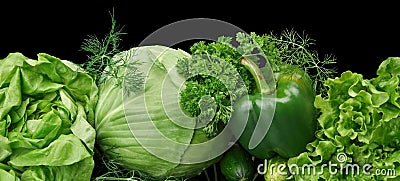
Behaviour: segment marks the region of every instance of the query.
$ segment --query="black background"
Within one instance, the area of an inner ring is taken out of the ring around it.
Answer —
[[[190,18],[212,18],[228,22],[246,31],[259,33],[280,32],[284,29],[293,29],[299,32],[305,32],[311,38],[315,40],[315,48],[321,56],[330,54],[337,58],[338,73],[348,70],[362,74],[366,77],[373,77],[380,62],[390,56],[400,56],[400,32],[397,26],[400,15],[395,5],[359,4],[352,5],[346,4],[305,4],[286,2],[280,4],[267,2],[261,3],[243,1],[217,4],[216,2],[204,2],[206,1],[181,3],[146,1],[141,2],[119,1],[89,1],[81,2],[65,1],[43,2],[37,1],[28,3],[24,2],[12,1],[14,2],[1,5],[0,18],[0,58],[6,57],[9,52],[20,52],[31,58],[36,58],[36,54],[41,52],[48,53],[57,57],[81,63],[86,59],[85,54],[79,50],[82,42],[90,33],[102,36],[107,33],[110,27],[110,12],[114,9],[117,24],[123,25],[126,33],[123,37],[122,48],[126,49],[136,46],[147,36],[157,29],[174,22]]]

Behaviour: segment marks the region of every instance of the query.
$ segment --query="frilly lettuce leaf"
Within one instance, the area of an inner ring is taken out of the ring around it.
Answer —
[[[304,165],[305,164],[312,164],[316,166],[318,170],[324,169],[323,174],[317,174],[313,175],[301,174],[291,175],[297,180],[380,180],[399,179],[400,163],[400,101],[399,97],[400,62],[400,58],[396,57],[390,57],[381,63],[377,71],[377,77],[370,79],[364,79],[362,75],[348,71],[342,73],[341,77],[333,79],[326,80],[325,84],[329,89],[326,97],[318,95],[315,100],[315,107],[321,111],[318,120],[320,128],[316,133],[317,139],[306,146],[308,151],[288,160],[288,164]],[[329,162],[340,164],[357,164],[360,168],[360,174],[340,174],[340,170],[337,166],[338,174],[331,174],[327,167],[321,166]],[[366,174],[362,172],[362,165],[371,164],[373,168],[369,170],[370,174]],[[388,174],[382,175],[376,173],[381,170],[385,170]],[[344,156],[343,160],[338,159],[339,155]]]

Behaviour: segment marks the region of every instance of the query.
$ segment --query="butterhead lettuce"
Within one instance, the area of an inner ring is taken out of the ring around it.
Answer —
[[[94,167],[93,153],[95,137],[95,131],[91,124],[94,120],[94,107],[97,101],[97,87],[92,77],[80,70],[78,66],[72,63],[44,53],[38,54],[37,60],[28,58],[20,53],[11,53],[5,58],[0,61],[0,181],[15,181],[19,180],[28,181],[89,181]]]

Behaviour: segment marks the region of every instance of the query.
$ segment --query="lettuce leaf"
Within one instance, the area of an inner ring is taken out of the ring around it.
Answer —
[[[364,79],[362,75],[348,71],[342,73],[341,77],[333,79],[329,79],[324,83],[329,89],[327,97],[317,96],[315,100],[315,107],[321,111],[318,120],[320,128],[316,133],[317,139],[306,146],[308,151],[288,160],[288,164],[294,164],[298,165],[311,164],[315,165],[318,169],[316,170],[324,169],[323,174],[310,175],[304,174],[297,174],[292,176],[298,180],[315,180],[322,179],[328,180],[335,179],[358,180],[381,180],[398,179],[400,174],[400,103],[400,91],[399,87],[400,71],[400,58],[396,57],[390,57],[382,62],[377,71],[377,77],[368,80]],[[356,164],[361,167],[359,174],[341,174],[339,166],[337,174],[331,174],[327,167],[321,166],[330,162],[337,164],[342,164],[346,166],[350,164]],[[372,167],[368,174],[362,172],[362,166],[367,164],[371,165]],[[377,174],[381,170],[386,170],[386,174]],[[339,160],[340,156],[344,156]]]
[[[80,70],[78,66],[72,63],[44,53],[38,54],[37,60],[30,59],[19,53],[11,53],[5,58],[0,61],[0,180],[33,180],[37,181],[70,180],[86,181],[90,180],[92,171],[94,167],[93,154],[95,135],[95,131],[91,124],[94,120],[94,109],[97,99],[97,87],[91,76]]]

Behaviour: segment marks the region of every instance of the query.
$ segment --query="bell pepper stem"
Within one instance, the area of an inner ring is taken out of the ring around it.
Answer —
[[[249,70],[255,80],[257,88],[257,92],[263,95],[269,95],[273,93],[274,91],[274,89],[269,86],[266,81],[259,67],[253,61],[245,57],[241,59],[240,62],[245,68]]]

